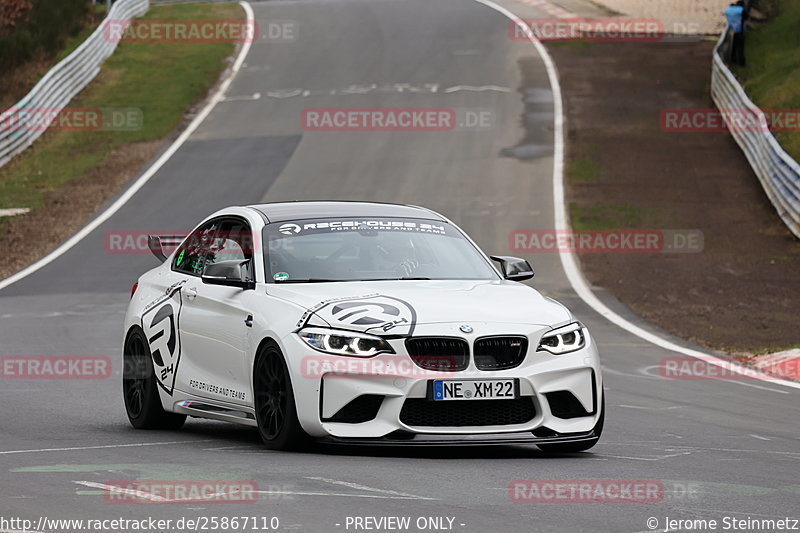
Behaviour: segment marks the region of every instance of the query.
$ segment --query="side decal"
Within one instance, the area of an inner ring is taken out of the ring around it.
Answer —
[[[314,314],[332,326],[345,329],[358,330],[377,335],[412,335],[416,324],[417,317],[415,309],[408,303],[395,297],[380,295],[373,295],[364,297],[343,298],[317,305],[304,315],[299,326],[304,327]]]
[[[145,333],[151,351],[156,377],[159,384],[168,394],[172,395],[177,371],[181,354],[181,348],[179,324],[180,312],[182,308],[182,298],[180,289],[173,291],[148,309],[142,316],[142,328]]]

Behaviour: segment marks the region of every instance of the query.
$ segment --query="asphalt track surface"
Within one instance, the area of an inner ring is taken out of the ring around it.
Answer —
[[[605,368],[607,412],[604,436],[591,453],[555,457],[526,446],[437,449],[319,447],[309,453],[282,453],[263,450],[253,429],[191,419],[180,432],[133,431],[126,420],[120,389],[122,322],[131,284],[156,262],[149,254],[111,254],[105,248],[105,234],[114,231],[175,231],[189,229],[204,216],[225,205],[300,199],[372,200],[421,204],[445,213],[467,230],[488,253],[509,254],[508,234],[516,229],[553,228],[553,97],[542,60],[530,43],[509,40],[507,17],[473,0],[291,0],[252,4],[261,26],[271,21],[292,21],[300,32],[292,42],[256,41],[225,97],[167,164],[117,213],[69,251],[40,270],[0,291],[0,355],[111,355],[115,376],[102,380],[0,380],[0,518],[72,518],[250,516],[279,516],[282,531],[343,532],[349,516],[452,516],[454,532],[648,531],[647,518],[678,519],[768,518],[798,517],[800,454],[800,394],[798,390],[759,380],[664,380],[658,375],[661,359],[674,355],[620,329],[591,310],[572,291],[556,254],[529,256],[537,273],[532,285],[569,306],[597,338]],[[491,127],[461,127],[449,132],[305,132],[300,121],[301,110],[310,107],[441,107],[490,112]],[[211,504],[115,505],[106,503],[96,484],[128,479],[254,479],[264,492],[254,505]],[[512,503],[508,485],[515,479],[579,479],[659,480],[666,489],[658,503]],[[547,16],[519,4],[506,4],[522,17]]]

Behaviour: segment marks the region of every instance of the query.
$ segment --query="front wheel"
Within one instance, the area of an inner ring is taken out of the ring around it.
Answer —
[[[311,440],[301,427],[298,419],[294,395],[288,368],[278,346],[271,342],[262,348],[257,357],[254,367],[254,394],[257,426],[262,440],[267,448],[276,450],[303,449]]]
[[[601,405],[601,412],[598,421],[593,429],[595,437],[590,440],[586,441],[570,443],[536,444],[541,451],[549,453],[576,453],[585,451],[596,445],[600,438],[603,429],[605,410],[605,394],[603,394],[603,399]]]
[[[123,393],[127,416],[135,429],[178,429],[183,426],[187,416],[167,412],[163,409],[160,399],[150,349],[145,337],[144,332],[137,328],[130,333],[125,343],[123,357]]]

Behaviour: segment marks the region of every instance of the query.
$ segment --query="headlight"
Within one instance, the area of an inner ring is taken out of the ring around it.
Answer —
[[[368,357],[383,353],[395,353],[391,346],[382,338],[367,334],[314,327],[310,327],[299,330],[298,335],[313,349],[330,354],[363,357]]]
[[[586,340],[580,323],[576,322],[548,332],[543,336],[536,351],[547,351],[553,354],[559,355],[579,350],[585,346]]]

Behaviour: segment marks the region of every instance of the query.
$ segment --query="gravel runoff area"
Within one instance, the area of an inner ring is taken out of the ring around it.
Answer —
[[[710,108],[709,85],[712,41],[661,43],[589,43],[582,46],[549,45],[559,69],[567,108],[569,199],[575,227],[697,229],[704,234],[704,247],[700,253],[596,253],[580,254],[585,275],[595,285],[606,289],[644,318],[674,334],[712,348],[733,352],[775,352],[800,345],[797,321],[800,304],[800,243],[782,223],[738,146],[727,132],[664,131],[660,122],[661,111],[671,108]]]
[[[731,0],[591,0],[595,3],[627,17],[651,19],[660,19],[668,32],[678,34],[718,34],[725,28],[724,9],[730,4]],[[558,0],[553,1],[557,4]]]

